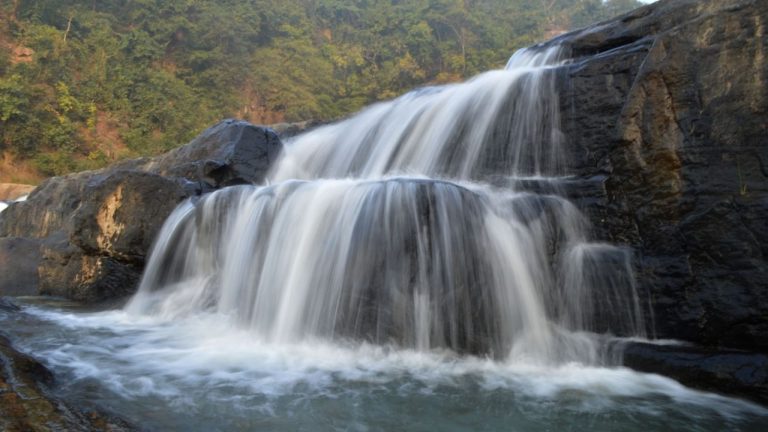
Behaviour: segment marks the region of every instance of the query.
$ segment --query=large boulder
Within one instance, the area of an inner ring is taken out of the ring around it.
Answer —
[[[36,295],[39,283],[37,270],[41,260],[41,241],[34,239],[11,237],[1,237],[0,242],[0,270],[0,294],[12,296]]]
[[[151,160],[142,166],[144,170],[165,176],[182,177],[193,181],[206,183],[209,187],[217,188],[232,185],[262,183],[267,172],[279,155],[282,145],[277,133],[269,128],[255,126],[247,122],[229,119],[223,121],[208,129],[188,144]]]
[[[281,149],[281,143],[273,131],[238,121],[226,120],[208,129],[187,145],[152,159],[138,159],[119,163],[109,168],[48,179],[33,191],[26,201],[13,204],[0,215],[0,263],[9,270],[0,273],[0,295],[47,294],[92,302],[130,295],[136,289],[146,257],[156,234],[169,214],[183,199],[233,184],[261,182]]]
[[[559,71],[563,125],[571,171],[595,186],[580,201],[595,224],[598,237],[634,248],[638,287],[647,303],[656,336],[683,339],[703,345],[768,352],[768,155],[768,60],[768,36],[763,29],[768,17],[768,2],[757,0],[663,0],[608,22],[560,37],[551,43],[562,44],[571,51],[574,60]]]
[[[179,182],[154,174],[132,170],[105,170],[52,178],[40,185],[26,201],[15,204],[6,210],[0,219],[0,233],[6,237],[0,237],[0,258],[17,263],[10,272],[0,276],[0,287],[7,285],[2,294],[28,293],[36,288],[38,293],[58,295],[79,300],[96,301],[131,294],[139,278],[143,261],[153,239],[166,217],[187,194]]]

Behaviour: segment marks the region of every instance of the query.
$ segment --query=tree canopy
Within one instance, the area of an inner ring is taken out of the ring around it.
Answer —
[[[558,33],[618,14],[641,5],[633,0],[101,0],[0,0],[0,162],[0,169],[24,165],[29,178],[14,178],[11,172],[0,173],[0,180],[28,181],[44,176],[100,167],[121,158],[158,153],[186,142],[218,118],[236,117],[263,124],[311,119],[326,120],[348,114],[374,101],[391,98],[419,85],[457,81],[488,69],[501,67],[515,50]]]

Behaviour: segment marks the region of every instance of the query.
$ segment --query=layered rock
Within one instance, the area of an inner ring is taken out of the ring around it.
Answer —
[[[563,124],[572,171],[593,186],[581,198],[581,203],[595,224],[599,238],[631,246],[635,251],[636,278],[659,337],[681,339],[712,347],[723,347],[768,352],[768,127],[768,33],[768,2],[757,0],[674,0],[655,3],[612,21],[563,36],[554,41],[571,49],[575,61],[559,71]]]
[[[27,201],[14,204],[0,215],[0,264],[11,270],[0,275],[0,294],[50,294],[90,302],[116,298],[130,294],[135,290],[147,254],[154,238],[166,218],[182,199],[232,184],[261,182],[282,148],[280,140],[270,129],[253,126],[245,122],[225,120],[204,132],[189,144],[153,159],[140,159],[124,162],[103,170],[79,173],[47,180],[32,192]]]
[[[682,345],[662,345],[642,343],[631,343],[623,349],[624,364],[636,370],[673,376],[682,383],[697,388],[746,397],[768,405],[768,355],[741,351]]]

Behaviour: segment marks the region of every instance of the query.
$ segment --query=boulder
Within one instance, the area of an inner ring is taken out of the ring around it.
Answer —
[[[757,0],[662,0],[616,19],[560,37],[550,43],[561,44],[572,52],[573,61],[558,71],[564,134],[571,172],[592,185],[578,200],[593,222],[599,238],[632,247],[640,297],[648,300],[647,314],[655,325],[650,331],[660,337],[682,339],[706,346],[768,352],[768,153],[768,62],[765,57],[768,47],[764,24],[768,18],[768,2]]]
[[[247,122],[229,119],[212,126],[188,144],[151,160],[141,167],[144,170],[165,176],[182,177],[192,181],[204,183],[211,187],[216,188],[232,185],[262,183],[268,170],[276,160],[282,148],[282,144],[276,133],[272,129],[255,126]]]
[[[273,131],[240,121],[226,120],[208,129],[187,145],[152,159],[144,158],[121,162],[103,170],[83,172],[46,180],[30,194],[26,201],[12,204],[0,216],[0,263],[9,268],[0,275],[0,295],[49,294],[90,302],[103,301],[132,294],[136,289],[146,257],[156,235],[166,218],[183,199],[233,184],[261,182],[283,146]]]
[[[38,276],[37,269],[41,261],[40,240],[15,237],[2,237],[0,241],[0,283],[0,293],[11,296],[34,295],[38,294]]]

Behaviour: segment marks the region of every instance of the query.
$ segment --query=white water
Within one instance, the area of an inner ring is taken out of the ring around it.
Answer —
[[[394,100],[373,105],[345,121],[320,128],[296,138],[288,146],[270,178],[275,182],[291,179],[343,178],[380,178],[385,175],[401,174],[460,179],[471,179],[483,174],[491,167],[510,175],[557,175],[563,168],[558,149],[563,140],[559,128],[559,106],[551,68],[560,61],[561,53],[556,47],[540,53],[528,50],[518,51],[508,62],[506,69],[487,72],[460,84],[419,89]]]
[[[568,363],[557,366],[501,361],[473,356],[459,356],[447,350],[422,351],[369,344],[343,344],[317,340],[278,344],[262,341],[255,333],[213,312],[169,321],[161,317],[138,317],[121,311],[93,313],[76,312],[49,305],[44,307],[27,305],[23,314],[0,314],[0,326],[27,336],[19,339],[19,348],[45,359],[61,379],[59,391],[82,404],[99,404],[150,430],[198,430],[203,431],[264,430],[496,430],[621,431],[684,430],[717,431],[725,430],[762,431],[768,416],[768,410],[746,402],[689,389],[668,378],[635,372],[624,368],[607,368]]]

